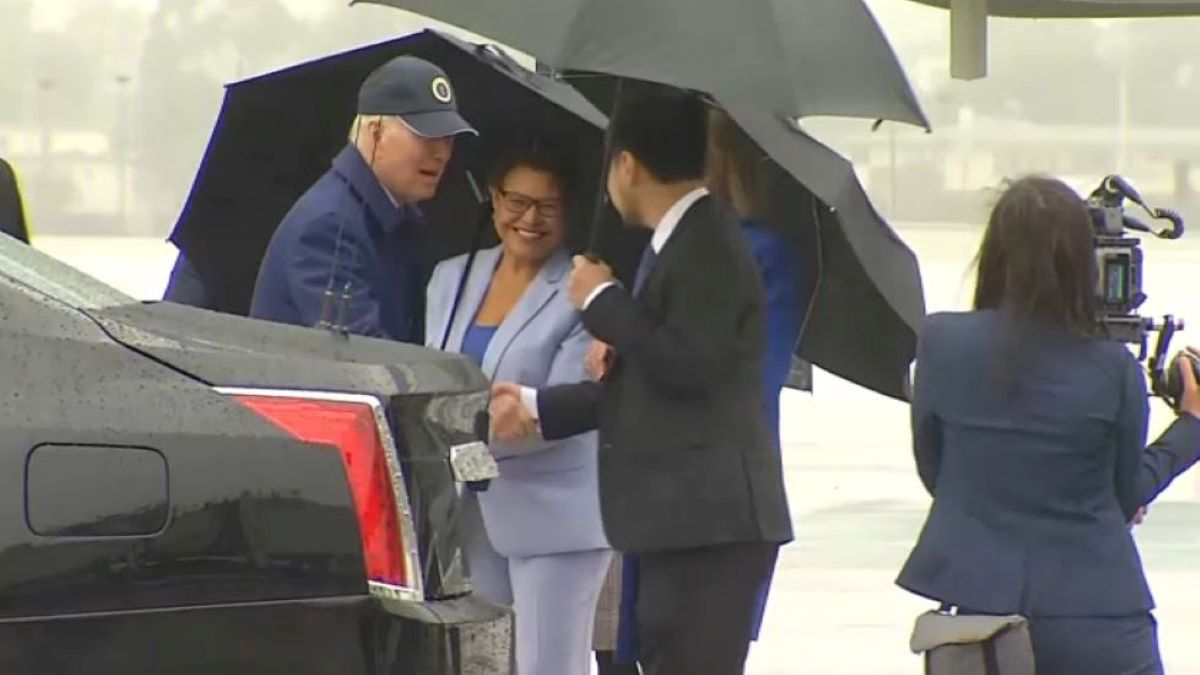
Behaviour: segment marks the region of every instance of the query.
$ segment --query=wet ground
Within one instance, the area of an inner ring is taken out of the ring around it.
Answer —
[[[758,675],[806,674],[823,675],[914,675],[921,672],[921,662],[907,651],[912,619],[930,604],[895,587],[892,582],[922,523],[929,502],[913,470],[906,406],[872,394],[821,372],[817,374],[815,395],[787,394],[783,402],[785,461],[790,501],[798,540],[784,550],[761,642],[753,647],[748,672]],[[1200,675],[1200,507],[1200,471],[1182,476],[1161,498],[1136,534],[1158,606],[1161,646],[1168,674]],[[920,256],[929,310],[961,309],[969,304],[971,289],[969,266],[978,242],[978,232],[960,227],[901,227],[901,235]],[[1190,241],[1146,243],[1147,312],[1172,312],[1192,319],[1196,329],[1177,336],[1178,346],[1200,341],[1200,235]],[[1164,405],[1155,402],[1152,435],[1171,420]]]
[[[919,660],[908,652],[907,642],[912,619],[930,604],[895,587],[892,582],[920,526],[928,503],[912,467],[906,407],[818,371],[815,395],[788,393],[783,402],[785,466],[797,541],[783,550],[761,640],[753,647],[748,672],[758,675],[910,675],[922,672]],[[1168,674],[1200,675],[1200,534],[1200,473],[1183,476],[1152,509],[1148,521],[1136,531],[1159,607],[1160,636]],[[174,256],[170,248],[155,241],[44,239],[39,246],[139,297],[154,297],[160,293]],[[978,242],[978,232],[964,227],[900,227],[901,234],[920,256],[930,311],[965,307],[970,298],[969,264]],[[1192,319],[1200,331],[1200,237],[1182,242],[1148,242],[1145,286],[1151,297],[1146,307],[1149,312],[1172,312]],[[1163,406],[1154,404],[1153,434],[1170,420]],[[1200,335],[1183,332],[1178,341],[1200,344]]]

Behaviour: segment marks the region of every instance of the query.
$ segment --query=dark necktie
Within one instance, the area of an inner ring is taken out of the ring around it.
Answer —
[[[639,295],[641,290],[653,267],[656,260],[657,256],[652,246],[648,243],[643,252],[636,271],[633,292],[635,296]]]

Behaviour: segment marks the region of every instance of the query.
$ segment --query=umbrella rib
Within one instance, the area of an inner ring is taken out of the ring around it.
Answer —
[[[567,53],[568,45],[575,45],[579,41],[575,39],[577,32],[576,28],[581,16],[585,13],[584,8],[590,0],[583,0],[581,1],[575,0],[576,10],[571,17],[563,32],[563,38],[555,50],[556,63],[554,65],[564,68],[570,68],[570,64],[567,63]],[[568,0],[557,0],[560,2]]]

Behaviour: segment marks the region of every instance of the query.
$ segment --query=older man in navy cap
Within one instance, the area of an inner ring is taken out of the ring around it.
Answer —
[[[423,224],[416,203],[433,197],[451,156],[455,135],[476,132],[459,114],[452,85],[441,68],[423,60],[403,55],[390,61],[369,75],[359,90],[357,116],[350,131],[350,144],[333,159],[332,167],[294,205],[275,232],[261,265],[250,312],[252,317],[305,326],[334,325],[352,333],[415,343],[423,342],[424,293]]]

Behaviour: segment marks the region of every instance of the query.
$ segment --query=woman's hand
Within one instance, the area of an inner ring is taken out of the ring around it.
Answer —
[[[1175,365],[1180,369],[1181,382],[1183,386],[1179,404],[1179,413],[1187,413],[1200,420],[1200,385],[1197,381],[1193,366],[1193,358],[1200,360],[1200,352],[1191,346],[1186,349],[1193,357],[1181,356]]]
[[[585,358],[585,369],[589,377],[596,381],[603,379],[611,366],[615,352],[611,346],[601,341],[597,340],[592,343]]]

